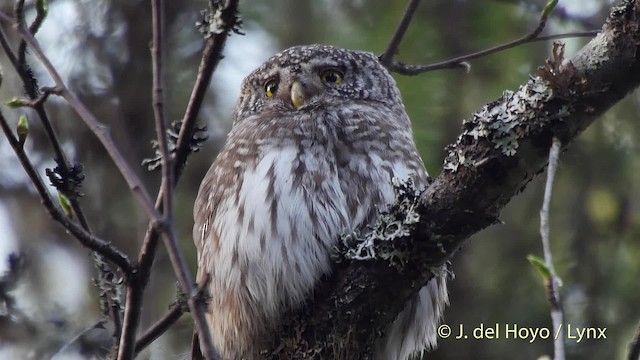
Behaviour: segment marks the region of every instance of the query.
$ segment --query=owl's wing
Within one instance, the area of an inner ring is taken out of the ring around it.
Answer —
[[[225,198],[229,196],[233,185],[234,179],[237,179],[238,168],[234,167],[229,164],[227,151],[223,150],[218,156],[209,169],[202,181],[194,205],[193,215],[194,216],[193,238],[198,254],[198,263],[201,264],[200,259],[203,253],[207,251],[209,247],[215,247],[219,246],[219,236],[212,225],[213,221],[216,217],[219,205]]]

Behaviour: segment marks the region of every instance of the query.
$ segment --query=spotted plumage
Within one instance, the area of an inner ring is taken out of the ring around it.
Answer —
[[[272,57],[245,79],[235,113],[233,127],[224,146],[203,180],[194,208],[195,224],[193,234],[198,253],[199,278],[209,275],[211,297],[207,319],[217,348],[226,360],[253,360],[277,333],[279,320],[284,312],[300,307],[309,296],[322,276],[331,272],[330,256],[341,233],[361,228],[374,222],[378,209],[394,201],[392,178],[412,178],[419,188],[426,185],[426,171],[415,147],[410,124],[394,80],[373,54],[319,45],[292,47]],[[435,345],[435,329],[447,299],[445,279],[438,277],[429,282],[406,307],[376,346],[376,359],[405,359]]]

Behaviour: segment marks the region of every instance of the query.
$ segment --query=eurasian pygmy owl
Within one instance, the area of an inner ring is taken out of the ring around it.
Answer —
[[[226,360],[252,360],[276,331],[283,312],[302,306],[322,277],[332,271],[331,254],[342,233],[364,228],[374,222],[380,208],[394,201],[392,178],[406,179],[410,176],[418,187],[425,187],[427,174],[414,142],[410,123],[394,80],[373,54],[319,45],[293,47],[273,56],[244,80],[240,97],[235,110],[233,126],[225,144],[203,180],[195,203],[193,236],[198,251],[199,279],[209,274],[210,299],[207,320],[217,349]],[[442,276],[429,281],[399,315],[376,345],[376,359],[402,359],[435,346],[436,327],[447,299],[446,283]]]

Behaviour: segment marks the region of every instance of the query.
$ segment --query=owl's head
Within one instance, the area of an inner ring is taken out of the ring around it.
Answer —
[[[365,52],[344,49],[323,45],[295,46],[275,55],[244,79],[242,86],[241,95],[236,108],[235,121],[248,116],[274,110],[280,114],[287,112],[304,112],[339,108],[346,103],[362,103],[373,102],[391,107],[402,107],[399,92],[393,79],[374,54]]]

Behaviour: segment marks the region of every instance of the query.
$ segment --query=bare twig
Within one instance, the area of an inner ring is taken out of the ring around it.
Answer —
[[[469,65],[465,62],[506,50],[521,45],[528,43],[558,39],[581,37],[592,37],[598,34],[600,30],[589,30],[591,31],[563,33],[537,37],[532,39],[523,40],[526,36],[517,40],[503,44],[470,54],[458,57],[448,60],[436,63],[424,65],[408,65],[397,61],[388,66],[389,71],[395,72],[402,75],[416,75],[427,72],[444,69],[453,69],[457,68],[468,69]]]
[[[151,0],[152,14],[152,24],[153,34],[151,50],[152,62],[152,78],[153,82],[152,97],[156,134],[162,162],[162,177],[159,195],[162,199],[163,225],[169,228],[170,237],[167,241],[175,241],[173,226],[173,169],[168,148],[166,116],[164,105],[164,76],[163,72],[164,50],[164,2],[160,0]],[[127,278],[127,295],[122,335],[119,342],[117,359],[124,360],[132,358],[135,352],[135,339],[139,324],[140,315],[139,306],[146,286],[139,286],[146,281],[139,276]],[[175,274],[180,275],[179,270],[185,267],[179,264]],[[168,246],[170,254],[176,247]],[[170,258],[174,260],[175,255]],[[178,260],[182,260],[179,255]],[[151,263],[147,265],[151,267]]]
[[[20,43],[20,57],[15,55],[0,27],[0,43],[5,53],[23,82],[25,91],[32,101],[26,105],[34,108],[41,122],[54,153],[63,181],[69,181],[71,171],[69,163],[46,111],[44,105],[50,94],[57,93],[58,88],[43,88],[43,92],[39,93],[36,82],[29,70],[24,54],[26,50],[26,43],[23,39]],[[115,285],[106,280],[114,277],[108,265],[103,261],[104,257],[98,252],[94,252],[94,263],[98,271],[98,285],[101,292]],[[120,308],[121,304],[118,298],[107,294],[105,297],[109,314],[114,325],[114,337],[118,337],[121,330]],[[68,196],[69,200],[81,226],[88,234],[92,233],[89,223],[81,207],[77,196]],[[46,15],[46,9],[39,9],[36,18],[29,31],[35,34]],[[15,15],[16,21],[23,19],[23,6],[16,3]]]
[[[117,266],[125,273],[133,272],[133,268],[127,256],[108,242],[98,238],[89,233],[80,226],[68,218],[55,204],[48,192],[44,183],[35,169],[18,140],[13,134],[11,129],[3,115],[0,112],[0,126],[26,172],[41,198],[43,204],[51,216],[77,238],[86,247],[100,253],[106,258]]]
[[[601,13],[597,12],[589,15],[583,15],[573,11],[569,11],[562,1],[559,1],[552,14],[551,17],[558,20],[575,24],[584,28],[593,28],[601,25],[599,22]],[[522,7],[528,11],[540,11],[546,6],[542,2],[532,1],[523,2],[518,0],[496,0],[496,2],[501,2],[510,5],[517,5]]]
[[[222,8],[217,10],[225,26],[217,33],[207,38],[198,71],[198,75],[182,121],[174,155],[174,186],[180,176],[185,163],[190,152],[190,144],[197,118],[201,108],[212,75],[222,57],[222,51],[229,35],[238,24],[237,14],[239,0],[227,0]],[[138,257],[140,268],[140,279],[148,279],[157,248],[159,232],[151,226],[147,230],[143,244]],[[199,336],[201,341],[212,344],[209,329],[205,326]],[[163,208],[163,194],[159,193],[155,204],[158,209]],[[192,314],[199,321],[205,320],[200,310]],[[199,306],[192,298],[189,305]],[[213,345],[205,344],[204,348],[213,349]],[[211,360],[216,352],[211,352]]]
[[[223,8],[219,9],[225,27],[218,33],[208,38],[203,53],[196,82],[184,116],[176,147],[174,159],[174,180],[171,186],[175,185],[189,154],[191,138],[195,127],[195,121],[199,112],[209,83],[214,70],[222,57],[222,50],[229,34],[237,24],[236,13],[237,15],[238,0],[228,0]],[[152,224],[148,229],[138,257],[140,273],[136,276],[142,289],[146,284],[154,258],[157,247],[159,234],[158,230]],[[202,331],[200,339],[205,343],[203,347],[208,352],[211,359],[217,358],[211,339],[208,327],[204,326],[204,314],[201,304],[197,303],[191,295],[189,305],[192,310],[198,328]],[[135,294],[128,294],[125,308],[131,311],[128,317],[125,311],[125,323],[133,321],[141,304],[142,297]],[[158,196],[155,204],[157,209],[163,209],[165,193],[161,191]],[[183,286],[186,292],[192,293],[193,289],[188,286]],[[179,276],[187,272],[176,271]]]
[[[196,120],[201,108],[203,101],[214,71],[222,58],[222,51],[231,32],[236,30],[233,28],[238,24],[237,16],[239,0],[226,0],[224,7],[219,10],[222,21],[226,26],[218,33],[207,38],[200,63],[196,80],[182,120],[182,124],[176,145],[174,163],[176,170],[176,180],[180,175],[190,151],[189,146],[195,126]]]
[[[421,0],[409,0],[404,12],[403,16],[394,33],[385,51],[379,58],[381,64],[388,67],[392,64],[393,57],[397,54],[398,47],[405,33],[408,28],[414,14]]]
[[[546,41],[553,40],[571,38],[590,37],[594,37],[602,30],[590,30],[586,31],[572,32],[547,35],[543,36],[539,36],[532,40],[527,43],[529,43]]]
[[[135,344],[135,353],[136,355],[143,350],[164,333],[184,314],[185,310],[186,304],[182,304],[178,303],[173,304],[167,313],[160,319],[146,330],[137,340]]]
[[[58,88],[66,91],[66,95],[71,97],[74,102],[80,106],[76,109],[81,116],[80,110],[86,115],[84,119],[93,121],[86,121],[90,128],[103,130],[108,143],[103,142],[108,151],[111,147],[119,155],[108,134],[104,129],[65,86],[53,67],[44,55],[29,32],[25,30],[23,24],[19,23],[16,27],[23,36],[23,40],[32,40],[36,53],[56,81]],[[71,197],[71,204],[86,232],[82,232],[72,228],[74,224],[63,215],[54,213],[54,218],[61,222],[86,246],[94,248],[87,238],[91,238],[89,225],[76,199]],[[57,156],[63,172],[69,173],[68,163],[60,146],[54,131],[41,103],[35,107],[40,117]],[[120,306],[119,300],[107,295],[108,309],[114,325],[114,337],[119,337],[121,330],[121,323],[119,310]],[[32,80],[26,73],[25,68],[13,54],[4,35],[0,32],[0,39],[3,47],[9,58],[25,83],[25,85]],[[114,260],[114,256],[110,254],[104,254],[99,249],[96,253],[104,255],[121,268],[126,275],[132,274],[133,268],[126,256],[122,256],[124,263],[118,259]],[[98,266],[100,275],[99,280],[100,284],[105,285],[105,279],[110,271],[104,266]],[[132,174],[121,156],[117,156],[113,158],[117,163],[120,158],[120,163],[125,165],[125,170]],[[141,190],[144,196],[144,189],[139,185],[131,186],[132,182],[128,181],[134,193],[139,193],[135,189]],[[114,252],[119,251],[106,242],[109,247],[102,247]],[[11,22],[4,14],[0,14],[0,18],[6,21]],[[33,98],[37,95],[35,91],[29,94]],[[25,90],[36,87],[25,86]],[[100,132],[95,133],[100,139]],[[133,179],[139,184],[134,174]],[[127,172],[123,171],[126,179]],[[67,98],[70,104],[73,103]]]
[[[22,80],[26,91],[32,102],[24,105],[33,107],[42,123],[43,127],[51,145],[63,175],[66,179],[70,173],[69,163],[51,123],[44,107],[44,103],[51,93],[57,93],[57,89],[47,88],[41,95],[36,91],[37,85],[33,84],[34,80],[27,72],[26,63],[18,59],[9,44],[1,28],[0,29],[0,44],[13,66]],[[87,232],[91,232],[89,224],[83,211],[75,197],[70,197],[71,204],[75,214],[76,214],[81,225]]]
[[[52,359],[53,358],[60,354],[64,354],[67,350],[79,340],[90,332],[96,329],[100,328],[104,328],[106,321],[102,319],[89,326],[84,329],[61,347],[57,352],[52,355]]]
[[[640,359],[640,323],[630,344],[629,345],[629,351],[627,359],[630,360],[636,360]]]
[[[194,129],[197,116],[199,112],[212,75],[221,59],[226,40],[232,31],[238,32],[240,21],[237,15],[239,0],[226,0],[224,6],[218,10],[224,27],[207,39],[198,71],[198,75],[183,119],[175,152],[175,158],[176,176],[179,177],[190,151],[190,144]],[[203,310],[203,303],[197,300],[192,289],[190,291],[189,306],[193,314],[200,343],[200,349],[206,359],[216,359],[221,358],[214,349],[210,331],[207,325]]]
[[[555,335],[560,333],[563,320],[563,312],[558,291],[559,281],[554,268],[550,240],[549,213],[554,178],[557,169],[558,159],[561,147],[561,143],[559,139],[554,137],[552,141],[552,145],[550,150],[543,204],[540,213],[540,231],[542,242],[545,262],[550,274],[547,285],[547,296],[549,304],[551,308],[551,316]],[[554,360],[565,360],[564,341],[564,336],[554,336]]]
[[[235,25],[234,21],[238,8],[239,0],[227,0],[223,9],[220,10],[226,26],[219,34],[207,38],[200,63],[197,78],[183,118],[174,156],[174,165],[175,169],[174,185],[178,180],[190,151],[189,146],[198,115],[200,111],[212,75],[222,57],[222,51],[229,35]],[[155,229],[149,228],[145,236],[144,242],[138,257],[141,269],[147,269],[153,261],[159,233]],[[163,195],[159,192],[156,202],[156,208],[161,209]]]
[[[539,41],[561,38],[595,36],[599,31],[576,32],[546,36],[542,37],[540,35],[546,25],[547,20],[557,1],[552,0],[547,3],[540,16],[537,27],[533,31],[518,39],[480,51],[433,64],[421,65],[409,65],[396,61],[392,61],[399,42],[406,29],[411,18],[411,13],[407,14],[411,6],[415,0],[409,4],[403,18],[396,31],[388,48],[380,58],[381,63],[391,71],[404,75],[415,75],[434,70],[460,68],[469,69],[468,61],[492,54],[524,44]]]
[[[173,221],[173,179],[174,173],[167,138],[167,124],[164,100],[164,74],[163,70],[164,56],[164,0],[152,0],[152,10],[153,36],[151,49],[152,61],[152,71],[153,83],[152,96],[156,134],[162,162],[162,179],[161,190],[163,197],[163,206],[162,211],[166,224],[171,225]]]
[[[36,2],[36,17],[30,26],[29,25],[29,30],[32,34],[36,34],[43,22],[46,16],[46,3],[43,1],[41,1],[38,7],[38,2]],[[14,17],[17,22],[24,23],[24,0],[21,0],[16,2],[14,9]],[[26,60],[26,55],[27,45],[25,41],[21,39],[19,46],[18,53],[20,62],[24,64]]]
[[[54,81],[61,95],[76,112],[89,128],[98,138],[116,165],[129,186],[130,189],[151,219],[158,222],[161,218],[152,203],[146,190],[137,176],[132,170],[114,143],[109,132],[107,127],[100,123],[95,117],[77,97],[66,85],[58,73],[56,69],[45,54],[37,41],[23,24],[14,24],[15,29],[26,42],[32,50],[34,54],[41,62]],[[5,14],[0,14],[0,19],[6,21],[10,21]]]

